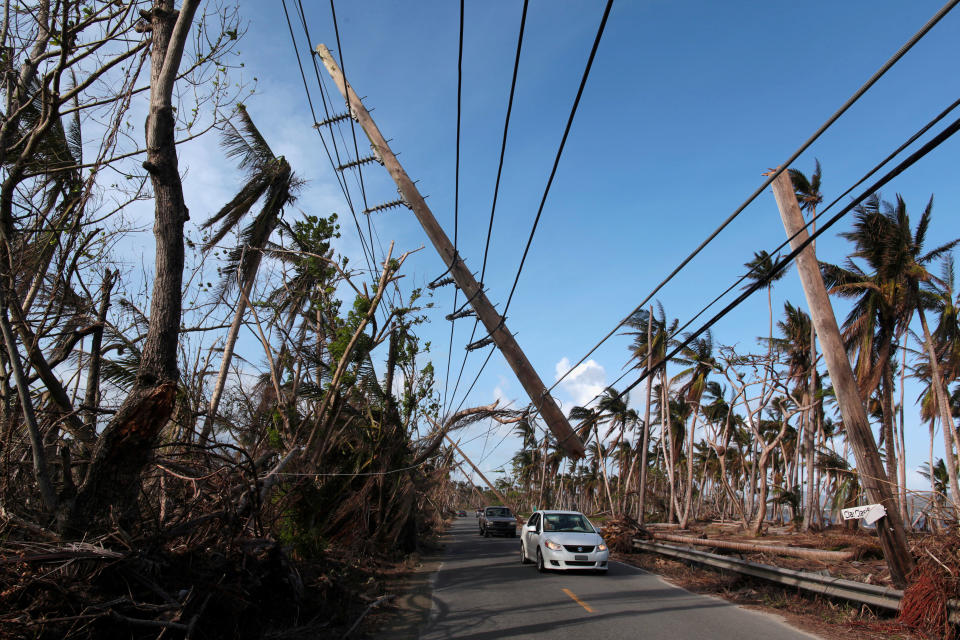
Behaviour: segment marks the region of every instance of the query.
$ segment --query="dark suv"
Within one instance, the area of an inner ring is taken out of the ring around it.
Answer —
[[[492,535],[503,535],[507,537],[516,537],[517,520],[508,507],[497,507],[491,506],[484,509],[479,519],[479,533],[485,537]]]

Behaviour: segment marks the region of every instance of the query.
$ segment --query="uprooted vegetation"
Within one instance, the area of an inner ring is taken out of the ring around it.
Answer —
[[[243,22],[228,8],[200,9],[197,0],[138,0],[85,5],[37,0],[8,6],[5,111],[0,120],[0,399],[0,636],[29,638],[184,637],[342,636],[384,591],[384,576],[404,571],[406,559],[463,498],[449,479],[451,455],[442,436],[476,420],[517,418],[493,406],[465,409],[436,426],[440,412],[428,350],[416,334],[429,299],[418,289],[400,291],[405,255],[381,247],[357,270],[338,252],[338,216],[301,213],[292,207],[303,183],[284,158],[273,153],[227,76]],[[236,160],[245,175],[233,198],[214,214],[186,208],[194,198],[177,150],[181,141],[219,134],[227,159]],[[130,229],[128,207],[141,200],[151,206],[154,241]],[[137,133],[129,122],[134,104],[149,111],[145,132]]]

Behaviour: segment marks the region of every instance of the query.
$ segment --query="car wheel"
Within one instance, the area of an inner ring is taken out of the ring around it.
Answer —
[[[536,563],[538,572],[545,573],[546,569],[540,549],[538,547],[536,555]]]
[[[521,547],[520,545],[521,553],[521,564],[524,565],[530,564],[531,562],[527,556],[525,550],[523,543],[521,541]]]

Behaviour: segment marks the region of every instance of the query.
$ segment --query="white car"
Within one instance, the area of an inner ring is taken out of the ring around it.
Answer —
[[[582,513],[574,511],[559,511],[550,510],[535,512],[523,527],[521,537],[521,562],[526,565],[535,560],[539,572],[550,570],[591,570],[603,573],[607,572],[609,552],[606,545],[596,529]]]

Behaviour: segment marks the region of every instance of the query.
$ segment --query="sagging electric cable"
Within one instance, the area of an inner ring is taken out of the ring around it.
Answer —
[[[903,45],[838,109],[772,174],[697,247],[630,312],[609,332],[551,386],[546,391],[551,391],[621,328],[636,312],[640,310],[694,258],[755,200],[771,183],[805,151],[837,120],[856,102],[951,10],[958,4],[960,0],[949,0]]]
[[[652,372],[671,359],[697,337],[730,312],[752,294],[767,284],[769,280],[789,265],[798,254],[850,211],[904,171],[960,130],[960,119],[957,119],[940,133],[870,186],[857,197],[832,217],[821,227],[811,234],[787,255],[776,263],[769,273],[753,282],[744,292],[697,329],[686,336],[683,341],[618,394],[621,398],[640,383]]]

